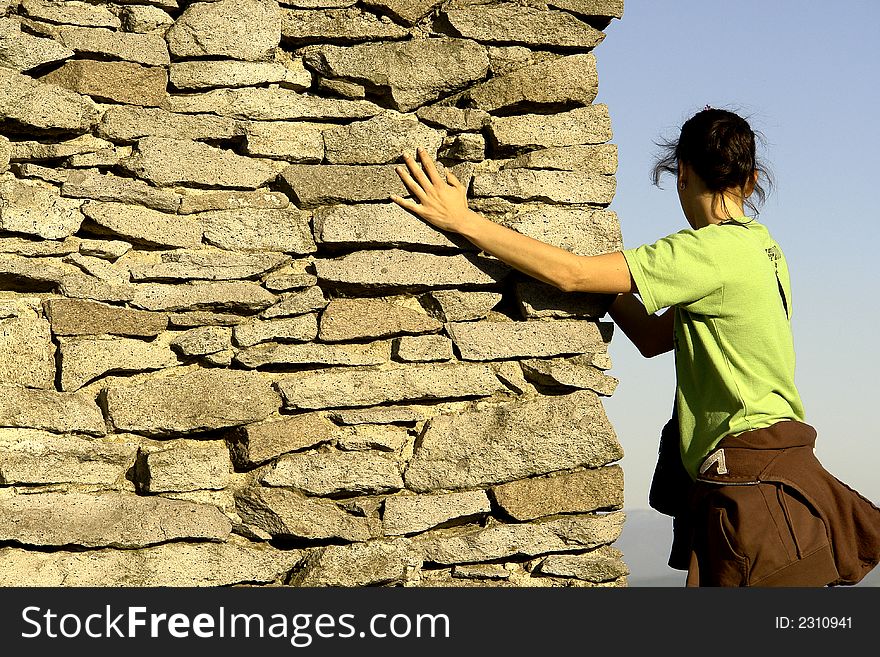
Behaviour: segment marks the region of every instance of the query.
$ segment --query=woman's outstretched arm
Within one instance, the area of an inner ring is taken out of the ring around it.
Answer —
[[[674,308],[669,308],[661,315],[648,314],[640,300],[632,294],[620,294],[610,306],[608,312],[612,319],[639,351],[644,356],[650,358],[671,351],[674,347],[673,335],[674,329]]]
[[[481,249],[522,272],[565,291],[582,291],[602,293],[621,293],[633,291],[634,287],[625,259],[620,252],[591,256],[581,256],[522,234],[492,221],[468,208],[466,189],[452,172],[448,170],[446,181],[441,177],[433,162],[424,150],[419,147],[418,154],[424,170],[407,154],[403,154],[406,167],[398,167],[397,172],[417,202],[394,195],[390,198],[399,205],[439,228],[461,234]]]

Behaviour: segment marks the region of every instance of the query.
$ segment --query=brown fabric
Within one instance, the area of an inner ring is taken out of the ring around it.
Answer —
[[[725,437],[717,447],[723,449],[724,463],[714,462],[691,487],[687,511],[675,517],[673,547],[669,566],[688,571],[687,586],[807,586],[850,585],[858,583],[880,560],[880,509],[824,469],[813,452],[817,432],[810,425],[788,420],[767,428]]]

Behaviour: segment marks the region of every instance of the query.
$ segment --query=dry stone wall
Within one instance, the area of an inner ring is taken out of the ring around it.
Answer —
[[[609,375],[607,296],[568,294],[512,269],[457,235],[441,232],[388,200],[406,192],[394,167],[419,145],[468,185],[471,207],[518,231],[586,256],[621,248],[619,221],[607,207],[614,196],[616,160],[608,108],[595,102],[598,83],[594,51],[610,22],[623,16],[622,0],[227,0],[196,2],[173,0],[13,0],[0,3],[0,570],[1,586],[366,586],[624,586],[628,568],[614,544],[623,524],[622,451],[601,404],[618,383]]]

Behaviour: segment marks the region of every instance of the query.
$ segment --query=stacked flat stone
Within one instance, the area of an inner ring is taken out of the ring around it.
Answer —
[[[393,169],[420,145],[468,186],[470,206],[512,229],[586,256],[622,248],[618,218],[608,208],[615,191],[616,153],[607,106],[597,103],[596,48],[611,20],[622,18],[623,0],[362,0],[77,1],[11,0],[0,8],[0,586],[626,586],[627,567],[614,544],[623,524],[622,451],[601,404],[618,382],[609,376],[607,296],[563,292],[509,267],[462,238],[436,229],[388,200],[408,193]]]

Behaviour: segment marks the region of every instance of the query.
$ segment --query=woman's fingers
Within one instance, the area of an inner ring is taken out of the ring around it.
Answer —
[[[412,177],[408,171],[404,167],[398,166],[396,170],[402,181],[413,196],[421,201],[426,197],[423,187],[416,181]]]
[[[430,190],[433,186],[432,181],[428,179],[424,172],[416,161],[408,154],[404,153],[403,155],[406,166],[412,178],[426,191]]]
[[[417,154],[429,178],[434,185],[441,185],[444,181],[439,174],[432,159],[424,148],[420,147],[417,150]]]

